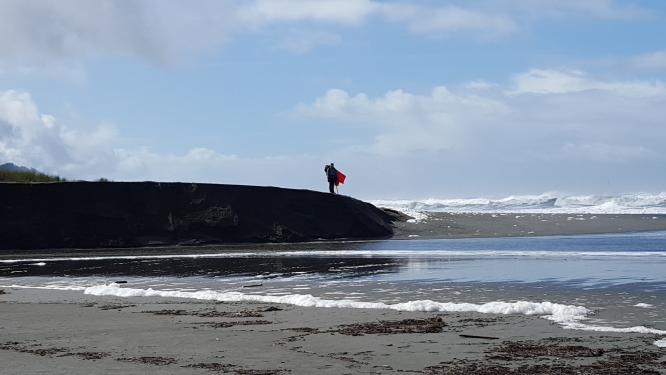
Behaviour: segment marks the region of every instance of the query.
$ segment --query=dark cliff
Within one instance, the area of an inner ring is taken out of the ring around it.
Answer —
[[[349,197],[306,190],[234,185],[142,182],[66,182],[28,184],[0,183],[0,249],[93,248],[99,248],[261,242],[297,242],[321,239],[357,239],[386,238],[392,235],[389,216],[372,205]]]

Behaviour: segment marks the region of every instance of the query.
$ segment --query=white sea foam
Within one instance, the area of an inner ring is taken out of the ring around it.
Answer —
[[[86,289],[85,294],[103,296],[134,297],[162,297],[185,298],[231,302],[247,301],[258,302],[288,304],[307,307],[389,309],[401,311],[421,311],[436,312],[440,311],[455,312],[473,312],[503,314],[550,315],[556,321],[568,322],[582,319],[591,312],[584,307],[545,302],[492,302],[483,304],[463,303],[439,302],[428,300],[412,301],[394,304],[387,304],[380,302],[367,302],[347,300],[329,300],[309,295],[293,294],[277,296],[246,294],[238,292],[197,291],[193,292],[129,288],[123,288],[113,283],[108,285],[93,286]]]
[[[595,195],[576,196],[553,193],[545,193],[541,195],[531,195],[513,196],[497,199],[488,198],[442,199],[431,198],[423,200],[370,200],[369,202],[377,206],[395,209],[423,220],[422,212],[460,212],[501,213],[552,213],[593,214],[666,214],[666,191],[658,194],[638,193],[613,196]]]
[[[476,257],[481,258],[486,257],[497,258],[506,257],[567,258],[571,257],[592,258],[652,258],[661,261],[666,257],[666,252],[644,251],[533,251],[511,250],[315,250],[293,251],[268,251],[260,250],[253,252],[236,253],[232,252],[213,254],[189,254],[167,255],[82,257],[44,258],[30,258],[6,260],[0,260],[0,264],[21,263],[29,262],[33,265],[42,266],[49,262],[84,261],[109,260],[139,260],[160,259],[219,258],[260,257],[265,258],[278,257],[293,257],[334,256],[345,257],[349,256],[358,257],[385,256],[410,258],[415,257]]]
[[[35,262],[39,262],[32,265],[46,265],[46,262],[80,261],[111,260],[137,260],[160,259],[198,258],[236,257],[241,257],[254,256],[262,254],[277,254],[274,252],[263,252],[231,252],[215,254],[185,254],[163,255],[147,255],[125,256],[103,256],[81,257],[40,258],[30,258],[16,259],[0,260],[0,263],[12,263]]]
[[[648,308],[652,308],[653,306],[653,305],[645,303],[639,303],[633,306],[635,307]]]
[[[85,289],[85,294],[101,296],[136,297],[159,297],[186,298],[227,302],[258,302],[288,304],[307,307],[341,308],[391,309],[401,311],[454,312],[475,312],[493,314],[511,314],[540,315],[544,318],[556,322],[566,329],[607,332],[655,334],[666,335],[666,331],[641,326],[622,328],[592,325],[581,323],[593,312],[582,306],[565,305],[549,302],[492,302],[483,304],[465,303],[439,302],[428,300],[409,301],[404,303],[388,304],[380,302],[367,302],[346,299],[338,300],[325,299],[307,294],[268,295],[248,294],[237,292],[221,292],[209,290],[197,291],[181,291],[128,288],[122,288],[117,284],[93,286]],[[655,342],[656,346],[666,346],[666,339]]]
[[[660,339],[662,340],[655,341],[654,344],[655,345],[659,347],[666,347],[666,339]]]
[[[70,285],[62,283],[64,284],[38,285],[21,285],[17,284],[5,285],[0,285],[2,287],[12,288],[31,289],[53,290],[70,291],[85,291],[87,287],[85,286]]]
[[[558,322],[566,329],[570,329],[590,331],[605,332],[630,333],[653,334],[666,335],[666,330],[661,330],[639,326],[623,328],[618,328],[606,326],[587,325],[587,324],[571,322]]]

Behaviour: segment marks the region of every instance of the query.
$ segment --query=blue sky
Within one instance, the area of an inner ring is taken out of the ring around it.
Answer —
[[[110,178],[119,181],[187,181],[262,185],[327,190],[323,166],[333,161],[349,177],[340,192],[365,199],[490,197],[558,191],[574,194],[610,194],[665,191],[666,95],[666,3],[661,1],[561,0],[396,1],[344,0],[169,1],[7,0],[0,3],[0,163],[11,162],[74,179]]]

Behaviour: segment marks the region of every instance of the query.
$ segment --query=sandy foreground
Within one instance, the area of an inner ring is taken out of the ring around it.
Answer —
[[[654,342],[666,337],[650,334],[597,332],[570,330],[536,316],[469,313],[434,313],[368,309],[324,309],[262,303],[225,303],[197,300],[135,297],[125,298],[86,295],[79,291],[59,291],[5,287],[0,295],[0,374],[194,374],[217,373],[245,374],[357,374],[421,373],[434,374],[666,374],[666,348],[655,347]],[[546,235],[666,230],[666,215],[598,215],[464,214],[428,213],[426,219],[417,223],[396,222],[396,239],[454,238]],[[593,299],[584,300],[585,293],[598,293],[597,299],[620,298],[598,292],[562,291],[559,296],[533,290],[505,295],[498,291],[488,291],[488,300],[549,300],[594,308]],[[660,321],[664,296],[662,292],[623,302],[626,309],[641,301],[661,306],[653,310],[645,309],[644,322]],[[615,316],[626,316],[626,311],[600,311],[600,318],[611,319]],[[1,254],[6,259],[24,256],[21,252]],[[60,256],[68,251],[58,251],[41,255]],[[498,339],[466,337],[460,335],[494,337]],[[166,249],[151,249],[160,253]]]
[[[49,291],[33,289],[5,288],[6,294],[0,295],[0,374],[194,374],[217,373],[245,374],[364,374],[416,373],[437,374],[666,374],[666,349],[654,345],[659,336],[650,334],[594,332],[568,330],[536,316],[463,313],[400,312],[391,310],[310,308],[262,303],[225,303],[181,299],[97,297],[73,291]],[[499,339],[465,337],[461,334],[494,337]]]
[[[427,212],[426,218],[415,223],[405,222],[394,222],[394,239],[428,239],[451,238],[540,236],[582,234],[614,233],[643,231],[666,230],[666,215],[637,214],[524,214],[454,213]]]

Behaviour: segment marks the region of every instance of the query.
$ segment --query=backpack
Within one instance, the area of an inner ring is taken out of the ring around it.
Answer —
[[[335,168],[329,166],[328,171],[328,173],[327,171],[329,177],[337,177],[337,172]]]

